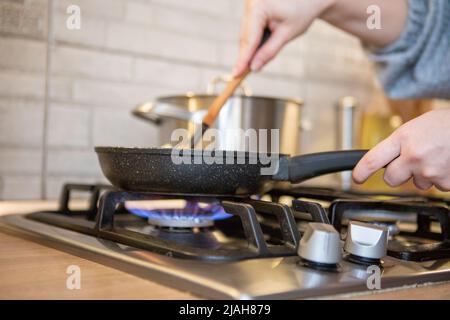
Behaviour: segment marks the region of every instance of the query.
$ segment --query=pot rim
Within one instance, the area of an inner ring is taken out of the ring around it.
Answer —
[[[304,106],[304,100],[297,98],[284,98],[280,97],[258,96],[238,94],[234,94],[230,98],[252,99],[253,100],[269,100],[276,101],[284,103],[291,103],[296,104],[300,107]],[[201,98],[213,98],[218,96],[214,94],[200,93],[188,92],[184,94],[174,95],[166,95],[158,97],[154,100],[156,103],[161,102],[167,103],[166,99],[167,100],[172,99],[178,99]]]

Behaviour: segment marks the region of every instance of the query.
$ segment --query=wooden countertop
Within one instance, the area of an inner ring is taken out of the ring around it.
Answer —
[[[4,231],[0,229],[0,299],[196,299],[194,295],[154,283],[78,256],[63,252]],[[417,288],[409,288],[384,291],[371,294],[354,294],[337,296],[331,298],[346,299],[450,299],[450,282],[442,284],[430,285]],[[0,202],[0,215],[15,213],[24,213],[44,209],[52,209],[56,208],[56,203],[52,202],[32,201],[34,202]],[[66,288],[67,270],[68,265],[77,265],[81,268],[82,276],[81,290],[70,290]]]
[[[14,236],[0,232],[0,291],[0,299],[193,299],[191,295],[159,285],[100,264]],[[66,288],[67,268],[70,264],[81,267],[81,290],[70,290]]]
[[[0,229],[0,299],[196,299],[192,295],[157,284],[109,267],[32,241],[6,232]],[[27,213],[42,210],[54,210],[58,207],[56,202],[42,201],[9,201],[0,203],[0,215],[15,213]],[[69,265],[76,265],[80,267],[82,274],[81,290],[70,290],[66,288],[67,275],[66,270]],[[85,207],[84,201],[74,201],[73,209]]]

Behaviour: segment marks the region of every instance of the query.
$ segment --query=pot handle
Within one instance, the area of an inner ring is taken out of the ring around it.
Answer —
[[[206,92],[210,95],[216,94],[216,88],[219,83],[227,83],[234,79],[233,78],[233,77],[229,75],[220,75],[213,78],[208,82]],[[241,89],[244,96],[251,96],[252,94],[251,90],[250,89],[246,84],[243,80],[237,88]]]
[[[369,150],[344,150],[342,151],[337,151],[317,153],[297,156],[289,158],[288,171],[289,169],[289,181],[296,183],[312,178],[326,174],[339,172],[343,171],[352,170],[361,159],[367,152]]]
[[[173,119],[187,121],[192,121],[193,114],[189,111],[171,104],[163,103],[158,103],[146,102],[138,105],[132,112],[133,115],[140,118],[151,122],[158,125],[162,123],[164,119]]]
[[[144,120],[149,121],[155,124],[159,125],[161,122],[161,117],[151,111],[154,107],[153,103],[148,102],[150,103],[144,103],[139,105],[134,109],[132,110],[132,114],[137,117]]]

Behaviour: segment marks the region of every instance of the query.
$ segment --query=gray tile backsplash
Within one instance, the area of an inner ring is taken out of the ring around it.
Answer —
[[[93,151],[94,145],[139,146],[158,146],[161,142],[157,128],[131,116],[130,111],[135,105],[162,95],[205,91],[207,82],[214,76],[230,72],[238,49],[238,33],[243,0],[24,0],[18,1],[0,0],[0,199],[29,199],[58,197],[61,185],[67,181],[87,183],[105,182]],[[373,76],[370,65],[355,39],[321,22],[316,22],[305,36],[294,41],[285,48],[278,59],[270,63],[264,72],[251,76],[247,82],[255,95],[293,97],[305,100],[304,114],[313,121],[314,129],[304,134],[302,149],[305,153],[334,147],[334,129],[322,129],[333,125],[333,106],[340,96],[352,94],[366,101],[370,98]],[[81,30],[70,30],[66,27],[67,7],[74,4],[81,7]]]

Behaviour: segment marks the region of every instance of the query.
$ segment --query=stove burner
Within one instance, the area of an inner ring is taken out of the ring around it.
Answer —
[[[382,260],[380,259],[373,259],[359,256],[351,254],[348,254],[344,259],[350,262],[365,266],[375,265],[380,266],[382,266]]]
[[[377,213],[381,210],[385,210],[400,215],[409,215],[412,211],[415,217],[411,222],[408,218],[408,223],[412,222],[415,227],[414,231],[400,229],[399,234],[388,242],[387,253],[389,256],[404,260],[413,261],[427,261],[441,259],[446,259],[450,257],[450,212],[448,208],[444,206],[437,206],[431,203],[398,201],[390,201],[370,200],[365,199],[361,200],[336,200],[332,202],[329,208],[332,223],[338,232],[341,232],[345,220],[352,216],[353,220],[360,220],[354,215],[349,214],[356,211],[363,213],[365,218],[372,213],[378,220]],[[437,233],[432,227],[432,223],[441,225]],[[410,241],[413,239],[418,241],[415,243]]]
[[[206,220],[195,218],[190,217],[181,219],[176,219],[164,218],[162,219],[149,217],[147,221],[151,225],[162,228],[167,228],[168,230],[202,228],[206,228],[214,226],[214,220]]]
[[[299,262],[299,265],[309,268],[314,269],[319,271],[332,272],[338,273],[342,270],[341,266],[338,264],[334,264],[320,263],[301,258]]]
[[[169,228],[169,230],[176,229],[207,228],[214,226],[214,221],[226,219],[232,216],[226,212],[220,204],[216,202],[212,202],[206,203],[194,200],[171,199],[165,200],[157,200],[129,201],[124,203],[127,210],[136,215],[147,219],[148,223],[156,227]]]

